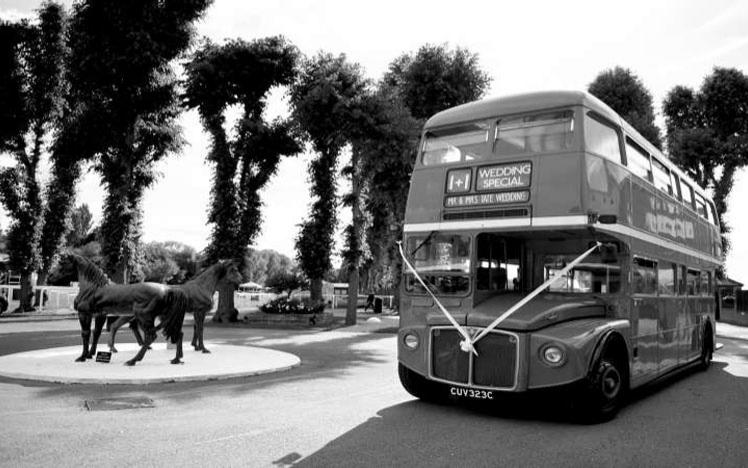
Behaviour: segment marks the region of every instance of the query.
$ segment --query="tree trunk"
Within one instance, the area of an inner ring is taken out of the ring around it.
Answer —
[[[219,284],[217,289],[219,294],[217,310],[212,320],[219,323],[224,322],[236,322],[238,319],[238,312],[235,307],[234,302],[234,294],[235,288],[233,284],[226,282]]]
[[[316,278],[310,280],[310,297],[311,305],[314,306],[318,304],[323,304],[324,302],[322,295],[323,278]]]
[[[348,288],[347,307],[345,323],[347,325],[355,325],[357,320],[357,308],[359,285],[359,272],[357,268],[352,268],[349,270],[348,283]]]
[[[33,289],[31,279],[31,273],[22,273],[20,279],[20,287],[19,306],[14,312],[22,312],[31,311],[35,310],[32,304],[33,300]]]
[[[48,275],[49,277],[49,271],[43,268],[39,270],[37,278],[37,286],[43,286],[47,285]],[[44,294],[40,293],[34,299],[34,307],[39,307],[44,305],[42,302]]]
[[[112,281],[119,284],[128,284],[129,281],[127,267],[127,259],[125,258],[120,261],[116,266],[116,268],[112,275]]]

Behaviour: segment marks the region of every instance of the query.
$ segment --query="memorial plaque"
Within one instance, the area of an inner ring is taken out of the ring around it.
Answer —
[[[111,354],[113,353],[109,352],[99,351],[96,355],[96,362],[110,363],[111,359]]]

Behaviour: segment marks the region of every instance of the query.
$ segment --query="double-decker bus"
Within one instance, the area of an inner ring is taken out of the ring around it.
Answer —
[[[504,393],[531,392],[542,389],[572,390],[574,405],[585,417],[602,420],[614,417],[628,391],[690,364],[709,366],[714,346],[715,318],[714,274],[721,262],[721,242],[715,208],[707,193],[603,102],[588,93],[560,91],[517,95],[473,102],[440,112],[426,122],[411,182],[405,217],[398,354],[400,380],[407,391],[422,399],[497,399]]]

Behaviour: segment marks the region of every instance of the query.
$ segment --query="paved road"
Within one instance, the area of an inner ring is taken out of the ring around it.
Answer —
[[[302,367],[284,373],[229,381],[148,386],[67,386],[0,380],[0,466],[163,466],[348,466],[747,466],[748,455],[748,340],[719,339],[724,345],[711,369],[704,373],[691,373],[636,397],[613,422],[593,427],[571,424],[558,415],[538,411],[529,406],[489,413],[461,407],[440,407],[416,401],[401,389],[396,377],[395,336],[390,333],[360,333],[345,328],[327,332],[261,330],[210,327],[205,334],[215,342],[272,347],[302,356]],[[73,320],[30,324],[0,323],[0,354],[29,349],[75,344],[79,338]],[[84,401],[139,396],[153,401],[153,407],[112,411],[88,411]]]

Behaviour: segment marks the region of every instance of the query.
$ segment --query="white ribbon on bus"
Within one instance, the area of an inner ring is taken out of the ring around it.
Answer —
[[[406,265],[420,283],[433,299],[441,311],[464,338],[460,343],[461,351],[468,352],[472,351],[477,357],[477,352],[474,347],[475,343],[498,326],[503,321],[517,310],[527,303],[558,279],[566,274],[594,251],[603,244],[599,242],[576,258],[562,269],[547,280],[497,318],[477,335],[471,339],[467,331],[457,323],[453,316],[447,311],[427,286],[413,267],[408,261],[402,249],[402,243],[398,241],[399,251]]]
[[[445,316],[456,330],[462,335],[463,339],[460,344],[461,349],[466,352],[471,351],[477,356],[477,352],[472,346],[470,337],[467,331],[461,326],[457,322],[452,315],[448,312],[426,284],[408,260],[403,251],[402,242],[397,242],[400,254],[405,264],[415,277],[436,303],[440,310]]]

